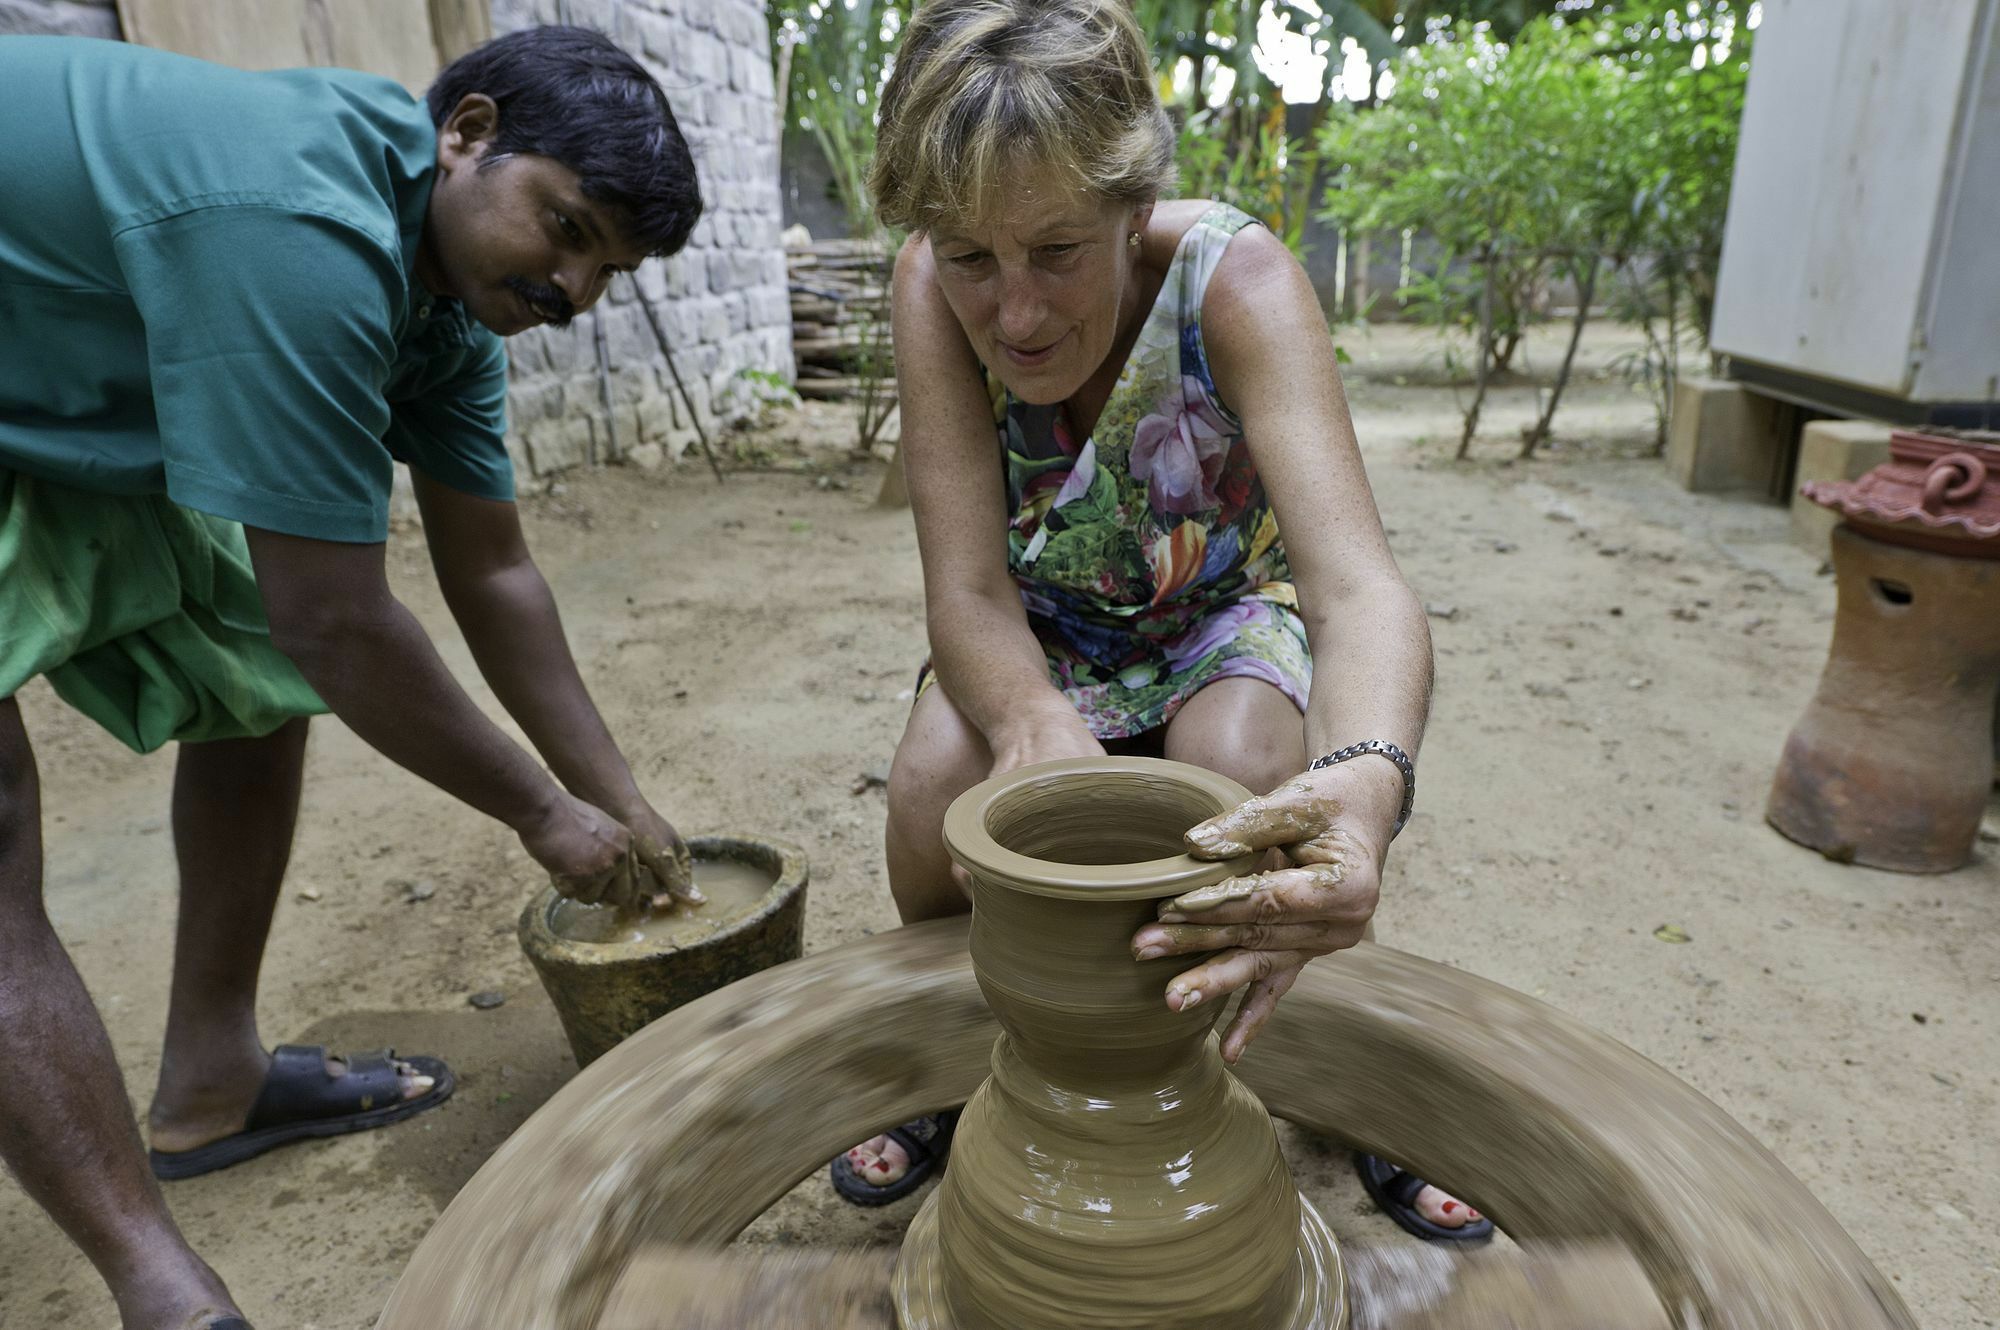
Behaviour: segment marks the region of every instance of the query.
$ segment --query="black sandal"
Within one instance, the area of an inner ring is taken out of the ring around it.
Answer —
[[[417,1098],[401,1098],[402,1077],[393,1049],[344,1058],[347,1070],[337,1077],[327,1075],[327,1053],[323,1046],[285,1045],[274,1050],[267,1077],[242,1131],[187,1151],[148,1151],[152,1174],[163,1180],[185,1179],[226,1168],[291,1142],[370,1130],[412,1117],[444,1102],[456,1087],[450,1068],[439,1059],[420,1056],[401,1058],[417,1074],[433,1077],[433,1088]]]
[[[904,1148],[909,1158],[908,1171],[894,1182],[877,1186],[857,1174],[844,1152],[832,1160],[829,1167],[830,1179],[835,1190],[850,1203],[862,1206],[887,1205],[911,1193],[934,1173],[943,1167],[961,1111],[954,1109],[925,1116],[889,1130],[886,1135]]]
[[[1367,1193],[1384,1212],[1407,1232],[1428,1241],[1476,1246],[1490,1240],[1494,1232],[1493,1221],[1484,1217],[1457,1228],[1447,1228],[1430,1221],[1414,1208],[1414,1199],[1427,1184],[1424,1180],[1377,1157],[1356,1151],[1353,1157],[1356,1170]]]

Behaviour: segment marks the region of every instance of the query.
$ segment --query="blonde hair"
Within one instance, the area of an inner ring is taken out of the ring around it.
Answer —
[[[1059,185],[1117,202],[1144,203],[1171,189],[1176,181],[1174,130],[1159,100],[1147,44],[1126,0],[922,0],[910,22],[882,99],[877,150],[867,182],[881,221],[920,233],[992,219],[1003,211],[1010,170],[1028,169]]]

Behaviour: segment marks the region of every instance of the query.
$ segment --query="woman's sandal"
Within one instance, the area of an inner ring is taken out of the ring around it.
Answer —
[[[1424,1180],[1377,1157],[1356,1151],[1353,1157],[1356,1170],[1367,1193],[1384,1212],[1407,1232],[1428,1241],[1473,1245],[1489,1242],[1494,1232],[1492,1220],[1483,1217],[1457,1228],[1446,1228],[1425,1218],[1414,1206],[1415,1198],[1427,1184]]]
[[[242,1131],[187,1151],[148,1151],[152,1174],[163,1180],[185,1179],[223,1169],[291,1142],[369,1130],[412,1117],[444,1102],[456,1088],[451,1068],[439,1059],[419,1055],[399,1059],[417,1074],[434,1078],[431,1090],[414,1098],[402,1097],[403,1077],[392,1049],[343,1058],[347,1071],[336,1077],[326,1071],[328,1055],[324,1047],[288,1045],[275,1048],[266,1079]]]
[[[909,1159],[907,1171],[897,1181],[877,1186],[856,1173],[845,1152],[832,1160],[829,1167],[830,1179],[836,1191],[851,1203],[863,1206],[877,1206],[889,1204],[912,1192],[934,1173],[943,1167],[961,1111],[954,1109],[925,1116],[889,1130],[886,1135],[905,1149]]]

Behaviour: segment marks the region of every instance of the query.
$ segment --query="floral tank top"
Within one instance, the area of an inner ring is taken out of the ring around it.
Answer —
[[[1101,738],[1126,737],[1162,725],[1199,688],[1219,678],[1248,675],[1280,688],[1303,710],[1312,670],[1280,533],[1235,413],[1218,394],[1207,363],[1201,329],[1202,296],[1232,236],[1255,219],[1227,205],[1215,204],[1185,233],[1130,355],[1089,439],[1073,439],[1061,407],[1022,404],[990,376],[1010,511],[1007,556],[1034,630],[1048,655],[1052,676]]]

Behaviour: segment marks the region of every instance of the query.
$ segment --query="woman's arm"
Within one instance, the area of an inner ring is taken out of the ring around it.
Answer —
[[[937,284],[929,242],[918,236],[905,245],[895,265],[892,312],[897,379],[901,398],[901,456],[919,541],[933,669],[951,701],[986,738],[998,772],[1041,760],[1103,752],[1081,718],[1049,678],[1045,654],[1034,636],[1007,564],[1005,539],[1008,517],[990,402],[971,346]]]
[[[1246,228],[1233,239],[1210,282],[1202,315],[1204,342],[1218,391],[1236,410],[1283,537],[1314,659],[1314,677],[1304,723],[1307,752],[1318,756],[1366,739],[1387,740],[1415,758],[1426,721],[1432,677],[1431,645],[1424,610],[1394,564],[1365,476],[1323,314],[1301,268],[1280,242],[1263,228]],[[1288,867],[1225,882],[1166,904],[1157,923],[1135,934],[1134,950],[1147,955],[1219,953],[1172,980],[1166,997],[1178,1009],[1250,986],[1223,1043],[1224,1056],[1234,1062],[1309,959],[1359,942],[1377,904],[1381,869],[1403,800],[1403,774],[1388,757],[1366,754],[1329,768],[1308,772],[1189,832],[1190,847],[1203,856],[1226,857],[1272,847],[1283,851]]]
[[[1219,393],[1239,412],[1249,449],[1279,522],[1314,660],[1314,679],[1305,720],[1306,751],[1316,757],[1364,739],[1384,739],[1416,757],[1427,718],[1433,669],[1430,636],[1422,606],[1393,561],[1362,463],[1324,316],[1303,270],[1278,239],[1260,226],[1236,235],[1211,281],[1202,316],[1204,340]],[[1386,758],[1355,759],[1393,791],[1400,807],[1402,776]]]

